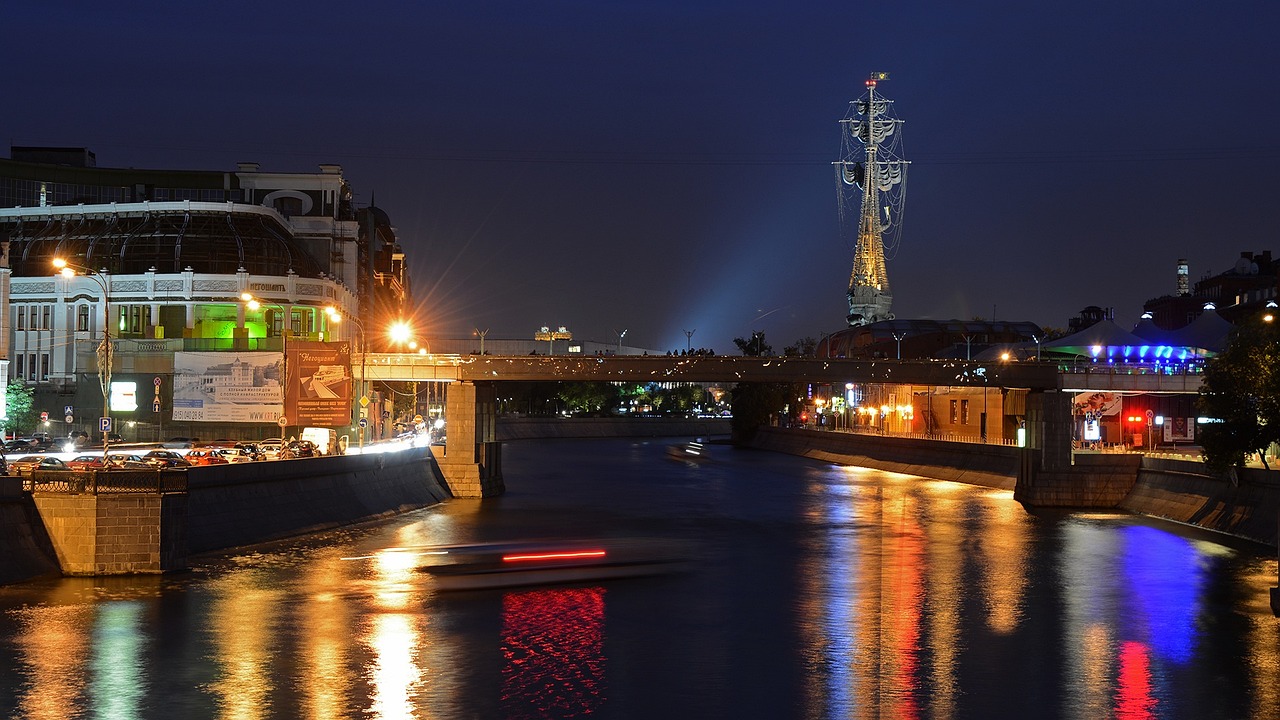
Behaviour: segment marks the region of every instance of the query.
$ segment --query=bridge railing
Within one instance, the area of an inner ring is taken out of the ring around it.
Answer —
[[[845,432],[865,435],[938,441],[990,445],[1016,446],[1018,441],[1014,438],[982,438],[981,436],[952,433],[907,432],[887,430],[863,426],[832,428],[831,432]]]
[[[159,470],[38,470],[23,478],[23,489],[28,492],[38,492],[76,494],[112,494],[119,493],[160,494],[174,492],[183,492],[187,490],[187,476],[185,470],[163,469]]]

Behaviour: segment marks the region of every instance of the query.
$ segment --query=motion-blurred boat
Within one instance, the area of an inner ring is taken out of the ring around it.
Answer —
[[[702,442],[696,441],[691,441],[689,442],[667,446],[666,451],[669,457],[676,459],[694,461],[698,461],[707,459],[706,452]]]
[[[438,548],[432,554],[442,559],[443,563],[424,566],[419,569],[431,576],[440,590],[463,590],[590,582],[599,580],[657,575],[678,570],[687,562],[687,553],[678,545],[662,541],[634,539],[613,539],[606,541],[556,541],[450,546]]]

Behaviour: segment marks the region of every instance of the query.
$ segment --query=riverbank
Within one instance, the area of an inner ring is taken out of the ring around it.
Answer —
[[[500,417],[496,424],[497,440],[502,441],[537,439],[577,439],[631,437],[695,437],[726,436],[730,435],[730,420],[725,418],[551,418]]]
[[[1029,482],[1019,485],[1019,471],[1026,451],[1015,447],[924,440],[838,432],[772,428],[760,428],[753,440],[752,447],[846,465],[860,466],[936,479],[1010,490],[1028,508],[1049,508],[1111,510],[1165,519],[1276,547],[1280,522],[1280,471],[1245,468],[1234,483],[1208,474],[1203,463],[1130,454],[1080,455],[1068,472],[1039,473]]]

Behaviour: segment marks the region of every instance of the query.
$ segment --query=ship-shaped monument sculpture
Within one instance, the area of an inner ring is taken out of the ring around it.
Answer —
[[[875,72],[866,81],[866,93],[859,99],[850,103],[850,109],[842,124],[841,160],[835,162],[838,179],[838,196],[841,227],[847,229],[856,203],[859,218],[853,265],[848,291],[848,325],[852,327],[895,318],[891,311],[892,295],[886,271],[886,255],[894,252],[900,239],[903,201],[905,196],[907,162],[901,158],[901,121],[895,115],[892,102],[876,92],[878,83],[888,79],[888,72]]]

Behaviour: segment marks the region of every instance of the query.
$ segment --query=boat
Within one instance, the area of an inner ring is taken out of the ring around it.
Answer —
[[[679,546],[669,542],[639,539],[615,539],[604,541],[549,541],[435,547],[429,555],[442,561],[437,564],[425,565],[418,569],[431,576],[437,589],[446,591],[535,586],[570,583],[588,583],[603,580],[657,575],[679,570],[687,561],[687,554]]]
[[[702,442],[698,441],[692,441],[684,443],[671,445],[667,445],[666,452],[670,458],[689,461],[700,461],[708,459],[705,448]]]

